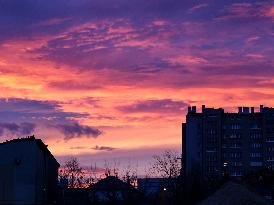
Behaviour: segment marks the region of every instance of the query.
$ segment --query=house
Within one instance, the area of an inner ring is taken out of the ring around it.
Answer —
[[[59,164],[51,153],[41,139],[37,139],[33,136],[29,136],[31,137],[15,139],[1,143],[0,144],[0,204],[44,204],[54,202],[57,192],[58,172]]]
[[[114,176],[109,176],[99,181],[95,184],[91,186],[90,185],[89,198],[92,204],[97,205],[120,205],[133,204],[131,205],[137,204],[141,204],[142,200],[141,194],[138,190],[128,183],[126,183]]]

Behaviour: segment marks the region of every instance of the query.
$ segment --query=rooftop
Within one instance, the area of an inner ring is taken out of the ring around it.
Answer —
[[[199,204],[200,205],[217,205],[221,204],[226,205],[241,205],[245,204],[252,205],[268,205],[272,204],[263,197],[253,192],[252,192],[244,186],[233,182],[229,182],[226,184],[217,191],[211,196]]]
[[[36,139],[33,134],[32,136],[28,136],[23,138],[19,138],[15,139],[7,140],[4,142],[0,143],[0,147],[2,145],[12,144],[20,142],[32,142],[36,143],[40,150],[41,150],[51,156],[56,162],[59,166],[60,166],[60,165],[49,150],[48,147],[48,145],[44,144],[44,142],[40,139]]]

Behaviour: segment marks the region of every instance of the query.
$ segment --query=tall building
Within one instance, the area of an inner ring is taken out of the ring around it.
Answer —
[[[206,108],[203,104],[201,112],[197,112],[195,106],[188,108],[188,112],[186,118],[186,123],[183,123],[183,160],[184,174],[189,180],[204,181],[216,181],[221,180],[223,176],[238,177],[253,173],[259,170],[266,168],[274,170],[274,108],[270,108],[261,106],[257,113],[253,107],[239,107],[238,113],[232,113],[224,112],[224,109]]]
[[[0,204],[14,204],[18,205],[21,204],[46,204],[51,203],[55,200],[55,196],[57,192],[58,172],[59,164],[50,152],[45,144],[40,139],[36,139],[32,136],[26,138],[16,139],[4,142],[0,144]]]

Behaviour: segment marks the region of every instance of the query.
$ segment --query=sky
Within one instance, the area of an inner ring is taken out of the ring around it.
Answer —
[[[203,1],[174,0],[9,0],[0,0],[0,141],[34,134],[48,144],[50,150],[61,164],[70,156],[76,156],[84,167],[96,163],[102,166],[105,161],[133,164],[138,168],[140,173],[144,173],[152,159],[152,155],[160,153],[167,149],[177,150],[180,154],[181,144],[181,123],[185,121],[187,107],[194,104],[200,109],[202,103],[209,107],[222,107],[229,111],[236,111],[237,106],[273,106],[274,88],[274,2],[266,0],[262,1],[207,0]]]

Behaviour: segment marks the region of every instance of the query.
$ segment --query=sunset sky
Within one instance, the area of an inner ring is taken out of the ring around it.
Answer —
[[[140,172],[144,172],[152,155],[160,153],[166,149],[181,150],[181,123],[185,121],[187,106],[196,104],[199,109],[202,104],[213,107],[223,107],[228,111],[235,111],[237,106],[274,106],[274,1],[228,1],[212,0],[204,1],[170,0],[0,0],[0,129],[1,141],[33,134],[38,138],[42,138],[61,164],[69,156],[77,156],[82,164],[86,166],[96,163],[102,166],[104,160],[119,161],[138,165]]]

